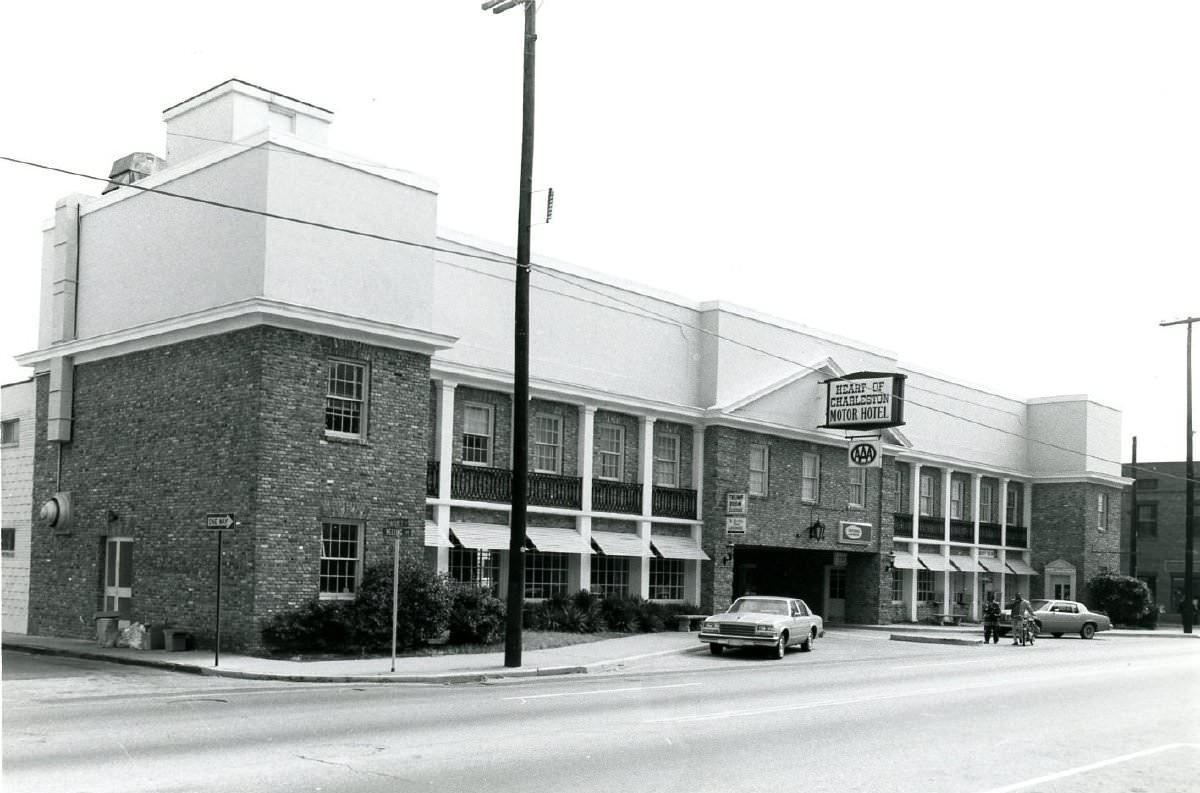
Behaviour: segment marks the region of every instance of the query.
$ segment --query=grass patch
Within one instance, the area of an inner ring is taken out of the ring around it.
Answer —
[[[593,642],[606,639],[628,637],[636,634],[617,632],[582,633],[572,633],[549,631],[523,630],[522,635],[522,651],[533,651]],[[406,652],[398,652],[397,657],[422,657],[499,652],[503,652],[505,648],[503,639],[498,642],[486,645],[480,644],[464,644],[458,645],[434,644]],[[319,661],[390,657],[390,654],[348,655],[322,653],[281,656],[269,656],[295,661]]]

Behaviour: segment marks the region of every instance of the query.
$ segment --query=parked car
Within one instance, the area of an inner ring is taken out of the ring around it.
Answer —
[[[1068,633],[1077,633],[1084,639],[1092,639],[1096,632],[1113,629],[1110,618],[1103,613],[1090,611],[1084,604],[1075,601],[1057,600],[1031,600],[1030,604],[1033,611],[1039,634],[1049,634],[1057,639]],[[1008,633],[1011,627],[1011,611],[1005,608],[1002,612],[1000,628],[1001,635]]]
[[[711,654],[719,655],[728,647],[769,647],[776,658],[782,658],[789,646],[798,645],[802,651],[811,651],[816,640],[823,635],[823,619],[812,611],[803,600],[783,597],[763,596],[749,596],[736,599],[726,612],[714,615],[704,620],[699,637],[700,642],[708,643]]]

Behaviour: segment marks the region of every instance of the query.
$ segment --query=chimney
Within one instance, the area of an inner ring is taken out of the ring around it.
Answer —
[[[144,152],[135,152],[114,161],[109,176],[110,180],[101,193],[106,194],[121,186],[134,183],[156,172],[165,166],[165,161],[152,154]]]

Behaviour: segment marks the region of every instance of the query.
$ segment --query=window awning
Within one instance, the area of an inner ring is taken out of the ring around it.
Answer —
[[[592,531],[591,536],[593,543],[604,555],[613,556],[623,556],[642,557],[645,553],[645,548],[642,539],[638,534],[597,531]]]
[[[572,529],[562,528],[526,526],[526,537],[538,552],[545,552],[579,554],[591,554],[591,547],[585,544],[581,534]]]
[[[1004,573],[1008,572],[1003,564],[997,558],[991,557],[980,557],[978,560],[984,571],[991,573]]]
[[[1037,571],[1033,568],[1022,559],[1008,559],[1006,564],[1013,574],[1020,575],[1037,575]]]
[[[687,537],[659,536],[657,537],[651,536],[651,549],[658,555],[664,558],[675,559],[709,560],[710,558],[700,547],[694,539]]]
[[[923,553],[919,553],[918,556],[920,563],[930,570],[935,571],[956,571],[949,563],[945,556],[939,554]]]
[[[424,527],[424,545],[427,547],[452,547],[449,540],[440,536],[437,530],[437,523],[426,519]]]
[[[508,526],[493,524],[471,523],[450,523],[450,532],[455,541],[464,548],[486,550],[509,550],[510,530]]]
[[[951,555],[949,558],[952,565],[960,571],[964,573],[987,572],[986,568],[979,564],[971,556],[955,555]]]
[[[923,569],[915,556],[910,553],[897,551],[894,555],[893,567],[900,569]]]

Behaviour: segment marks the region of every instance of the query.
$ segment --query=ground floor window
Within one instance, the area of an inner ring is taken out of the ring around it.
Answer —
[[[133,542],[131,538],[107,538],[104,548],[104,611],[117,612],[123,617],[129,617],[132,612],[132,562]]]
[[[840,599],[844,600],[846,596],[846,568],[834,567],[829,569],[829,590],[828,594],[830,599]]]
[[[450,548],[448,571],[451,580],[460,583],[473,584],[488,590],[495,596],[499,596],[500,566],[499,553],[484,549]]]
[[[933,571],[929,570],[919,570],[917,573],[917,601],[926,602],[935,600],[934,578]]]
[[[895,567],[892,571],[891,592],[891,600],[895,602],[899,602],[903,600],[903,570]]]
[[[650,598],[661,600],[684,600],[684,559],[662,559],[655,557],[650,559]]]
[[[628,581],[629,557],[603,556],[597,556],[592,559],[590,582],[590,592],[595,595],[603,597],[609,595],[625,595],[628,591]]]
[[[566,594],[568,587],[568,554],[556,553],[529,552],[525,554],[524,574],[525,582],[524,598],[545,598],[557,594]]]
[[[335,521],[322,521],[322,540],[319,579],[319,592],[322,598],[352,598],[356,591],[360,572],[361,532],[358,523]]]

